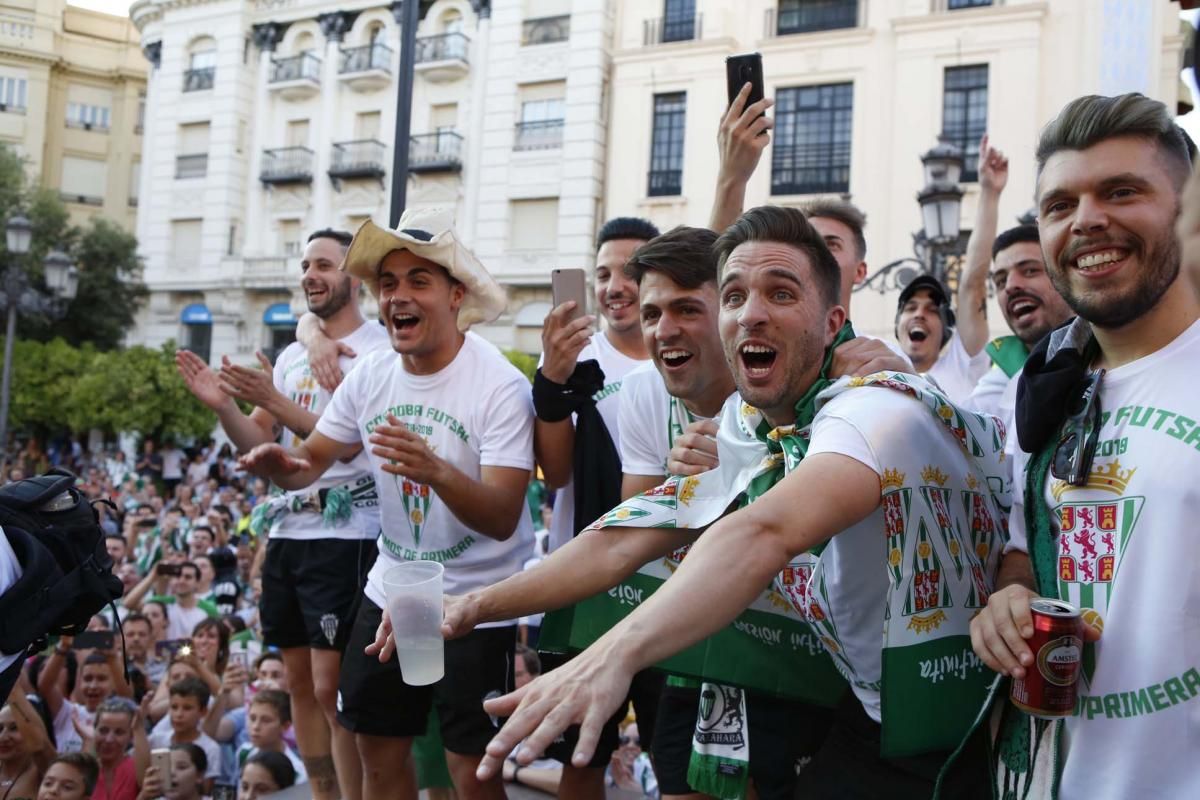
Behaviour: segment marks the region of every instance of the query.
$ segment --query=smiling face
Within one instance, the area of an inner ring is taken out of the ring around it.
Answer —
[[[727,381],[728,369],[726,365],[717,324],[719,300],[715,282],[706,283],[695,289],[682,288],[662,272],[650,270],[642,277],[639,295],[642,331],[646,348],[672,396],[687,400],[700,399],[714,381]]]
[[[129,714],[118,712],[107,712],[99,714],[95,724],[96,742],[96,754],[101,763],[107,765],[115,764],[124,756],[132,739],[132,719]]]
[[[278,688],[285,691],[287,690],[286,670],[283,661],[271,657],[260,662],[255,674],[259,688]]]
[[[1053,285],[1045,268],[1040,245],[1034,242],[1017,242],[996,254],[990,274],[1000,308],[1011,330],[1030,348],[1048,333],[1071,317],[1073,313]]]
[[[337,240],[321,237],[307,243],[301,262],[301,286],[305,294],[308,310],[323,319],[328,319],[350,303],[353,297],[355,288],[354,280],[339,269],[347,251]]]
[[[215,625],[206,625],[193,631],[192,642],[196,655],[203,661],[211,666],[216,663],[220,642],[219,635]]]
[[[840,305],[831,308],[822,300],[808,255],[791,245],[754,241],[736,246],[725,263],[721,278],[719,327],[725,355],[739,393],[746,402],[762,411],[772,425],[785,425],[794,421],[794,405],[818,376],[825,350],[845,321],[845,313]]]
[[[1119,137],[1103,141],[1085,150],[1061,150],[1048,157],[1038,181],[1038,206],[1042,248],[1051,279],[1070,307],[1090,323],[1102,328],[1119,328],[1137,319],[1153,308],[1178,276],[1181,255],[1172,229],[1179,212],[1178,188],[1166,160],[1154,144],[1140,137]]]
[[[14,711],[10,705],[5,705],[0,711],[0,762],[25,754],[25,742],[14,716]]]
[[[465,286],[452,279],[444,268],[407,250],[394,250],[387,254],[379,266],[379,311],[388,331],[393,349],[402,355],[421,358],[430,356],[457,340],[457,316],[465,295]]]
[[[939,301],[930,289],[917,289],[900,310],[897,325],[897,336],[901,349],[910,359],[917,371],[927,371],[936,361],[942,347],[944,324],[939,311]]]
[[[92,711],[102,702],[113,693],[113,680],[111,671],[108,664],[85,664],[81,669],[79,680],[81,694],[87,708]]]
[[[614,333],[623,334],[635,330],[639,323],[638,298],[638,285],[626,275],[623,267],[635,250],[646,242],[636,239],[614,239],[605,242],[598,250],[594,280],[594,287],[596,307]]]

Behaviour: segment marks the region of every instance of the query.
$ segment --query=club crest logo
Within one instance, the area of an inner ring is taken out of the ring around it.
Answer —
[[[419,548],[422,530],[427,520],[432,496],[428,485],[415,482],[405,478],[397,477],[397,484],[399,488],[407,522],[413,537],[414,546]]]
[[[327,613],[322,615],[319,621],[322,633],[331,647],[335,645],[339,624],[339,620],[337,616],[331,613]]]

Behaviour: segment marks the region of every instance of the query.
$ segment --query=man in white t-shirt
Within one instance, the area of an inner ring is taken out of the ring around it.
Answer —
[[[408,797],[416,795],[415,776],[409,768],[413,736],[424,734],[431,704],[437,707],[450,772],[459,795],[465,799],[502,796],[500,782],[478,782],[474,772],[494,725],[480,707],[480,698],[510,686],[515,623],[507,619],[445,647],[445,678],[431,686],[404,685],[393,657],[385,662],[365,655],[364,647],[374,640],[382,618],[384,572],[393,565],[424,559],[443,563],[445,590],[459,594],[518,573],[534,537],[524,500],[532,465],[532,413],[528,382],[494,346],[467,330],[474,323],[494,320],[506,305],[502,289],[454,235],[452,210],[434,209],[406,212],[395,232],[365,222],[346,254],[343,270],[363,280],[376,298],[393,348],[372,352],[342,380],[312,432],[293,449],[261,444],[241,459],[246,468],[292,490],[310,485],[338,461],[365,449],[380,498],[382,529],[377,562],[370,572],[344,658],[338,694],[338,721],[354,733],[363,766],[363,797]]]
[[[260,508],[267,538],[260,612],[266,644],[281,648],[292,681],[291,696],[297,741],[317,800],[337,798],[340,778],[344,797],[355,799],[361,779],[352,733],[336,724],[336,695],[342,655],[348,639],[361,585],[375,559],[374,541],[380,529],[377,491],[366,455],[360,453],[347,462],[337,461],[319,480],[299,491],[272,494]],[[235,366],[226,358],[219,374],[190,352],[180,350],[175,361],[194,395],[216,412],[223,429],[241,453],[280,437],[288,447],[297,446],[311,431],[333,396],[316,382],[304,344],[293,342],[278,357],[274,366],[259,352],[260,370]],[[357,301],[361,282],[339,270],[352,237],[348,232],[325,229],[310,234],[301,260],[300,281],[309,311],[323,334],[352,354],[341,356],[341,369],[347,373],[370,352],[388,348],[385,328],[363,318]],[[257,406],[250,415],[243,414],[235,398]]]
[[[990,362],[982,348],[972,355],[965,348],[962,340],[954,330],[955,316],[950,307],[949,294],[940,281],[932,275],[922,274],[913,279],[900,293],[895,324],[895,334],[901,348],[912,362],[916,371],[933,379],[952,401],[961,403],[966,401],[978,381],[987,370]]]
[[[1200,571],[1196,570],[1194,522],[1200,507],[1195,477],[1200,471],[1200,402],[1193,373],[1200,360],[1200,299],[1181,270],[1180,246],[1173,232],[1195,150],[1167,107],[1138,93],[1114,97],[1088,96],[1073,101],[1043,130],[1037,151],[1037,202],[1041,245],[1051,280],[1079,317],[1042,341],[1025,363],[1016,412],[1020,442],[1011,522],[1012,551],[1006,554],[996,592],[971,627],[976,652],[991,668],[1019,678],[1036,663],[1025,639],[1032,634],[1030,600],[1039,595],[1055,597],[1084,609],[1085,631],[1076,712],[1045,729],[1044,753],[1031,762],[1029,737],[1000,734],[996,781],[1007,786],[1054,787],[1061,798],[1200,796],[1200,772],[1195,767],[1196,722],[1200,709]],[[1023,734],[1033,729],[1009,707],[1008,716]]]
[[[168,499],[173,498],[175,488],[184,479],[184,463],[186,459],[186,455],[173,440],[168,440],[161,454],[162,462],[162,476],[164,484],[164,494]]]
[[[579,538],[607,537],[612,561],[635,564],[662,557],[705,533],[665,584],[575,660],[535,681],[521,693],[484,704],[490,712],[513,715],[489,748],[491,754],[528,735],[526,756],[538,752],[563,726],[583,721],[577,760],[589,757],[599,721],[619,704],[633,672],[673,654],[726,626],[770,584],[801,554],[814,558],[807,594],[787,591],[835,658],[854,691],[838,711],[830,737],[803,772],[801,794],[811,797],[878,796],[929,797],[939,765],[953,744],[943,732],[935,747],[912,746],[904,758],[880,756],[880,729],[920,729],[927,720],[966,726],[971,718],[948,706],[884,712],[883,636],[904,638],[917,625],[939,640],[952,633],[964,639],[971,610],[937,591],[937,581],[957,581],[956,592],[971,582],[963,570],[955,578],[920,564],[932,559],[931,546],[946,563],[965,550],[941,541],[962,536],[962,503],[947,504],[936,542],[917,534],[932,522],[918,502],[902,510],[912,524],[897,533],[881,500],[886,488],[933,481],[952,492],[980,486],[955,433],[934,409],[897,388],[926,391],[926,381],[903,374],[892,388],[852,388],[853,382],[833,383],[829,373],[832,344],[846,336],[840,296],[841,271],[819,235],[797,210],[767,207],[750,210],[719,239],[721,340],[740,395],[727,401],[722,414],[721,467],[709,475],[675,480],[667,489],[682,487],[669,513],[685,514],[694,503],[714,515],[672,527],[596,527]],[[594,564],[552,554],[538,570],[569,570],[578,593],[595,593]],[[936,585],[902,613],[895,602],[916,576],[915,569]],[[839,390],[823,407],[816,402],[814,388],[828,384]],[[890,558],[882,545],[897,537],[905,542]],[[500,761],[489,755],[481,767],[490,774]],[[937,609],[915,621],[911,616],[931,603]],[[749,482],[761,476],[777,481],[772,488]],[[895,474],[893,458],[902,453],[903,474]],[[641,519],[618,512],[613,519]],[[890,611],[891,626],[880,626]]]

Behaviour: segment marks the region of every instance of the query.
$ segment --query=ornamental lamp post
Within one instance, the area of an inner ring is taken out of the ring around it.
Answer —
[[[45,257],[43,264],[45,280],[50,296],[44,295],[32,286],[21,262],[32,247],[32,225],[24,215],[19,213],[9,218],[6,227],[6,242],[9,259],[0,278],[0,302],[7,314],[2,378],[0,378],[0,456],[7,457],[8,416],[10,401],[12,360],[18,313],[41,314],[54,318],[61,317],[78,290],[78,271],[70,257],[61,251],[54,250]]]

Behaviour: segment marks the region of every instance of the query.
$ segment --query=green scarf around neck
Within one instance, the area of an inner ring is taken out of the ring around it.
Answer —
[[[985,349],[992,362],[1011,378],[1021,370],[1029,354],[1029,349],[1021,339],[1014,335],[1010,335],[992,340],[986,345]]]

